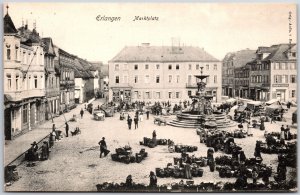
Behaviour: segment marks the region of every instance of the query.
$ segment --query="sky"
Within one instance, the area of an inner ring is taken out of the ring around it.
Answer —
[[[296,4],[264,3],[154,3],[9,3],[8,12],[17,28],[22,27],[22,21],[32,29],[35,21],[37,31],[44,37],[51,37],[55,45],[70,53],[91,61],[101,61],[106,64],[126,46],[137,46],[146,43],[157,46],[172,46],[172,40],[177,40],[175,44],[200,47],[221,61],[227,53],[249,48],[255,50],[260,46],[268,46],[281,43],[288,43],[290,38],[296,44],[297,34],[297,23]],[[133,21],[136,16],[149,16],[158,17],[158,21]],[[121,17],[120,21],[96,21],[97,15],[109,17]],[[289,34],[289,22],[290,22],[292,30]],[[5,7],[3,14],[8,13]],[[291,12],[291,20],[289,20],[289,12]]]

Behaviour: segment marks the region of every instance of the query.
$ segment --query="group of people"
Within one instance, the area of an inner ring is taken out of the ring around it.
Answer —
[[[291,135],[290,130],[290,129],[288,125],[287,124],[285,129],[283,124],[281,127],[281,130],[280,139],[287,140],[291,139],[290,138],[290,133]]]
[[[153,171],[150,171],[149,180],[150,180],[149,187],[156,187],[157,185],[157,177]],[[129,188],[133,187],[133,182],[132,175],[128,175],[126,179],[125,185],[127,185],[125,186]]]
[[[137,129],[138,127],[139,122],[142,122],[143,120],[143,113],[139,111],[136,111],[134,118],[133,120],[129,114],[128,115],[127,119],[128,129],[131,130],[132,122],[134,122],[134,128]],[[147,116],[147,119],[149,119],[149,112],[146,112]]]

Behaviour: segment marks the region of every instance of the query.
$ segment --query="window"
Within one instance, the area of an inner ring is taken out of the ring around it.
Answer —
[[[172,75],[169,75],[169,83],[173,82],[172,81]]]
[[[173,65],[169,64],[168,69],[171,70],[172,70],[172,66]]]
[[[188,84],[190,85],[191,84],[192,76],[190,75],[188,75]]]
[[[188,67],[190,67],[187,69],[191,70],[192,69],[192,65],[190,63]]]
[[[138,65],[136,63],[134,66],[135,71],[136,70],[138,70]]]
[[[124,70],[128,70],[128,64],[124,64]]]
[[[149,99],[150,99],[150,93],[149,92],[145,92],[145,96],[147,96],[144,98]]]
[[[37,89],[37,76],[34,76],[34,88]]]
[[[214,78],[214,83],[217,83],[217,75],[215,75]]]
[[[274,75],[274,82],[277,83],[282,83],[282,76],[280,75]]]
[[[147,64],[145,64],[145,69],[148,70],[149,69],[149,65]]]
[[[177,83],[179,83],[180,79],[180,77],[181,76],[177,75],[176,80]]]
[[[160,92],[156,92],[156,98],[158,99],[162,98],[160,96]]]
[[[292,83],[296,83],[296,75],[290,75],[290,82]]]
[[[291,70],[295,70],[296,68],[296,64],[294,63],[290,63],[290,68]]]
[[[209,64],[206,64],[206,70],[209,70]]]
[[[206,80],[206,84],[210,83],[209,82],[209,77],[207,77]]]
[[[126,74],[124,77],[124,83],[128,83],[128,76]]]
[[[172,92],[168,92],[168,96],[170,100],[172,97]]]
[[[160,83],[160,76],[156,76],[156,83]]]
[[[119,64],[115,64],[115,71],[119,71]]]
[[[288,75],[282,75],[282,83],[288,83]]]
[[[138,83],[138,76],[135,76],[134,78],[134,82],[137,83]]]
[[[176,92],[176,98],[179,98],[180,94],[180,92]]]
[[[265,83],[269,83],[269,76],[267,75],[266,74]]]
[[[15,55],[15,59],[18,60],[18,49],[16,47],[15,53],[16,51]]]
[[[23,114],[22,112],[23,119],[23,123],[27,123],[28,121],[28,106],[27,105],[23,105]]]
[[[275,63],[275,67],[274,68],[275,70],[279,70],[280,68],[280,63]]]
[[[119,83],[119,76],[116,76],[115,79],[115,83]]]
[[[286,63],[281,63],[281,67],[283,71],[284,70],[286,69]]]
[[[19,80],[19,76],[17,74],[16,79],[16,90],[18,90],[19,86],[18,87]]]
[[[189,89],[188,94],[189,97],[190,95],[191,97],[192,93]]]
[[[196,64],[196,70],[199,70],[199,64]]]
[[[176,70],[179,70],[179,64],[176,64]]]
[[[296,57],[296,52],[292,52],[292,57]]]
[[[145,83],[149,83],[149,75],[146,75],[145,78]]]
[[[158,63],[156,66],[156,69],[159,69],[160,67],[160,65]]]
[[[11,50],[9,49],[7,49],[7,60],[11,60]]]
[[[7,75],[7,79],[8,83],[6,84],[8,84],[7,89],[10,90],[11,90],[11,75]]]
[[[291,90],[291,97],[294,98],[296,97],[296,90]]]
[[[217,64],[214,64],[214,70],[217,70]]]

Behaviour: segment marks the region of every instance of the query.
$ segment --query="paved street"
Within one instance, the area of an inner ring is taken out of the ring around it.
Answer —
[[[176,144],[180,143],[185,144],[194,145],[198,147],[198,151],[194,152],[196,157],[206,156],[207,148],[204,144],[199,143],[199,137],[196,133],[195,129],[188,129],[165,126],[158,126],[153,123],[153,117],[151,114],[149,120],[145,120],[140,123],[138,129],[128,130],[126,121],[120,121],[118,112],[114,117],[108,117],[103,121],[95,121],[89,113],[85,112],[84,117],[77,122],[70,123],[70,131],[76,126],[79,126],[82,131],[80,135],[64,138],[60,141],[56,142],[51,151],[49,160],[37,162],[35,167],[27,167],[25,163],[21,164],[17,169],[21,178],[10,186],[5,187],[7,191],[96,191],[96,184],[107,182],[125,182],[126,177],[131,174],[134,182],[148,184],[149,180],[148,176],[150,171],[155,171],[155,168],[163,168],[169,163],[173,163],[173,157],[179,157],[180,153],[169,153],[166,145],[153,148],[144,147],[138,144],[145,137],[151,137],[154,129],[157,131],[157,139],[164,138],[174,140]],[[149,155],[145,160],[140,163],[125,164],[112,161],[110,155],[115,152],[115,148],[124,146],[126,144],[130,144],[134,153],[139,152],[140,148],[145,148]],[[265,132],[258,129],[253,129],[254,136],[243,139],[235,139],[235,142],[239,144],[244,150],[247,158],[253,156],[255,144],[256,140],[264,140],[263,133]],[[208,182],[229,181],[234,182],[236,178],[220,178],[217,171],[213,172],[209,172],[209,167],[204,167],[204,173],[203,177],[193,178],[196,184],[203,181]],[[106,137],[108,148],[111,152],[107,157],[100,159],[98,142],[103,136]],[[271,165],[275,171],[277,167],[277,155],[273,154],[262,154],[263,162],[268,165]],[[288,124],[289,122],[266,123],[266,129],[274,131],[280,131],[281,124]],[[181,179],[167,178],[158,178],[158,185],[167,183],[178,182]],[[225,154],[222,152],[216,152],[214,157]],[[92,103],[96,106],[102,103],[98,100]],[[288,116],[297,108],[292,108],[286,116]],[[78,113],[80,106],[73,111]],[[291,132],[295,133],[296,129],[292,127]],[[229,131],[235,129],[236,127],[227,130]],[[288,173],[292,169],[288,167]],[[133,112],[129,114],[133,117]]]
[[[49,120],[44,123],[36,127],[32,130],[23,135],[22,135],[18,137],[12,141],[8,140],[5,140],[4,153],[5,158],[4,159],[4,163],[5,167],[8,164],[20,155],[30,148],[30,144],[34,141],[38,141],[42,139],[49,134],[52,130],[52,124],[53,124],[51,120]],[[55,122],[57,128],[64,131],[65,123],[65,118],[67,121],[71,118],[72,118],[73,114],[76,114],[79,118],[79,113],[82,107],[84,110],[84,104],[80,105],[79,105],[74,109],[67,113],[63,113],[65,114],[58,117],[54,118],[54,124]]]

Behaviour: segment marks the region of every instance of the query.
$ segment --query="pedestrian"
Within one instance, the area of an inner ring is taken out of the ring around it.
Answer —
[[[246,157],[244,151],[240,151],[239,159],[240,163],[243,163],[244,164],[246,160]]]
[[[257,183],[258,173],[256,167],[254,167],[252,171],[253,184],[256,184]]]
[[[100,146],[100,158],[102,158],[102,154],[104,153],[104,157],[108,155],[107,154],[111,151],[107,150],[107,146],[105,141],[105,137],[103,137],[102,140],[101,139],[98,143]]]
[[[152,140],[155,146],[157,145],[157,138],[156,140],[157,135],[155,129],[152,134]]]
[[[128,125],[129,130],[131,130],[132,120],[132,118],[128,115],[127,123]]]
[[[149,116],[150,112],[149,110],[146,111],[147,119],[148,120],[149,120]]]
[[[250,120],[247,124],[247,136],[253,136],[251,128]]]
[[[80,113],[81,117],[82,120],[84,112],[83,109],[81,109]]]
[[[185,173],[185,178],[188,179],[192,179],[191,170],[191,165],[189,163],[185,163],[184,167]]]
[[[134,119],[135,129],[138,128],[138,115],[135,115]]]
[[[285,134],[285,140],[289,140],[290,139],[290,135],[289,137],[290,133],[290,129],[288,125],[286,125]]]
[[[292,102],[288,101],[287,106],[288,109],[290,109],[291,105],[291,103]]]
[[[68,137],[69,127],[68,123],[66,121],[65,126],[66,124],[65,129],[66,133],[66,137]]]
[[[284,141],[285,137],[285,129],[283,124],[281,127],[280,139],[283,139]]]
[[[41,159],[43,160],[47,160],[49,155],[49,146],[47,141],[44,141],[42,147]]]
[[[149,174],[150,182],[149,187],[156,187],[157,185],[157,178],[153,171],[150,171],[150,176]]]
[[[275,119],[275,115],[273,114],[271,114],[271,123],[272,125],[272,122],[276,123]]]
[[[129,187],[129,188],[133,186],[133,182],[132,177],[131,175],[128,175],[126,179],[125,185],[127,186],[125,187]]]
[[[53,123],[52,130],[53,131],[57,130],[56,129],[55,123],[54,125]]]

